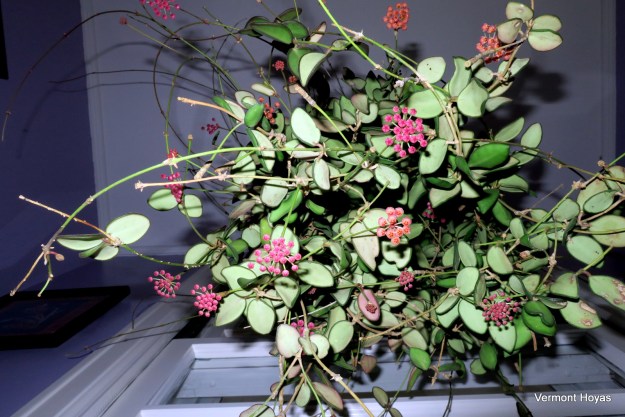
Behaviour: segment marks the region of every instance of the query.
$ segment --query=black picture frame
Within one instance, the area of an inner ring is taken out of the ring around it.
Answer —
[[[130,288],[126,286],[112,286],[61,290],[46,290],[40,298],[37,291],[31,291],[19,292],[13,296],[6,295],[0,299],[0,350],[42,348],[50,348],[57,347],[95,320],[130,294]]]

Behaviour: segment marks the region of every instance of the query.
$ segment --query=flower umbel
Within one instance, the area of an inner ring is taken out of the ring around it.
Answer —
[[[180,5],[173,0],[140,0],[141,4],[150,6],[157,17],[161,17],[163,20],[167,20],[168,18],[175,19],[175,11],[180,9]]]
[[[483,316],[486,322],[490,322],[499,327],[507,325],[514,320],[516,313],[520,312],[521,308],[520,302],[514,301],[502,291],[500,291],[490,295],[489,297],[483,299],[483,307],[484,309]]]
[[[387,218],[381,217],[378,220],[378,228],[376,232],[378,237],[388,237],[393,245],[398,245],[402,236],[406,234],[410,233],[410,226],[412,222],[411,218],[405,217],[400,221],[398,218],[404,215],[404,211],[401,207],[395,208],[389,206],[386,210]]]
[[[182,203],[184,185],[179,182],[181,175],[178,171],[176,173],[168,175],[164,174],[160,174],[162,179],[170,181],[170,184],[165,185],[165,188],[170,189],[171,193],[175,198],[178,204]]]
[[[305,336],[308,331],[309,336],[310,335],[314,334],[311,330],[316,326],[311,322],[308,323],[307,328],[305,325],[304,321],[300,319],[301,320],[294,321],[289,324],[293,327],[299,332],[300,336]]]
[[[148,281],[154,284],[154,289],[157,293],[159,295],[165,298],[176,298],[176,292],[180,286],[180,274],[174,276],[164,270],[157,270],[153,272],[153,276],[148,277]]]
[[[404,286],[403,287],[404,291],[406,292],[413,287],[412,283],[414,280],[414,273],[411,271],[405,270],[400,273],[400,275],[394,280]]]
[[[388,146],[392,146],[394,151],[402,158],[415,153],[421,148],[425,148],[428,143],[423,133],[424,128],[422,119],[416,117],[416,110],[403,107],[395,106],[393,109],[394,115],[387,114],[384,118],[385,123],[382,127],[383,133],[392,133],[393,135],[386,138],[384,143]]]
[[[498,49],[503,46],[497,36],[497,30],[495,26],[484,23],[482,26],[483,35],[480,37],[480,41],[476,45],[476,49],[481,53],[486,53],[490,52],[484,59],[485,63],[495,62],[501,59],[508,60],[510,57],[511,51],[506,48]]]
[[[191,292],[191,295],[195,295],[196,300],[193,305],[198,309],[198,314],[201,316],[210,317],[212,312],[215,312],[218,308],[219,301],[223,298],[218,294],[213,293],[213,286],[210,284],[206,286],[200,286],[196,284]]]
[[[408,6],[406,2],[401,3],[397,3],[394,9],[392,6],[388,6],[387,12],[383,19],[387,26],[387,28],[392,29],[396,31],[400,29],[403,30],[407,30],[407,26],[409,19],[410,15]]]
[[[261,249],[255,249],[254,254],[256,263],[260,264],[259,270],[262,272],[268,272],[274,275],[289,276],[290,271],[297,271],[298,267],[295,263],[301,259],[301,253],[291,254],[294,243],[291,241],[286,241],[283,237],[277,238],[272,241],[269,235],[265,235],[262,239],[266,242]],[[253,270],[256,264],[253,262],[249,262],[248,267]]]

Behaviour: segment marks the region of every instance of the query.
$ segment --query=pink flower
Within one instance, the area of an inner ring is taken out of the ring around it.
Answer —
[[[306,327],[304,321],[300,319],[301,320],[294,321],[289,324],[293,327],[299,332],[300,336],[305,336],[307,332],[311,335],[315,333],[311,331],[315,326],[312,322],[309,322],[307,326]]]
[[[271,241],[270,235],[264,235],[263,239],[266,243],[260,248],[256,249],[253,253],[255,257],[255,262],[248,262],[248,268],[253,269],[258,263],[260,272],[267,272],[275,276],[289,276],[291,271],[296,272],[299,268],[295,263],[301,259],[301,253],[292,253],[294,246],[294,242],[288,241],[281,237]]]
[[[409,9],[407,3],[403,2],[404,3],[396,3],[395,8],[388,6],[386,15],[384,16],[383,20],[386,24],[388,29],[392,29],[396,31],[400,29],[403,30],[407,30],[407,26],[410,16]]]
[[[198,309],[198,314],[201,316],[210,317],[212,312],[217,311],[219,302],[223,298],[218,294],[213,293],[213,287],[210,283],[209,285],[200,287],[200,286],[196,284],[191,292],[191,295],[195,295],[196,300],[193,305]]]
[[[180,274],[174,276],[167,272],[163,270],[157,270],[153,272],[153,276],[148,277],[148,281],[154,284],[154,289],[159,296],[166,298],[176,298],[176,292],[180,286]]]
[[[404,286],[404,288],[403,288],[405,292],[409,290],[409,289],[413,287],[412,283],[414,280],[414,273],[410,271],[406,270],[405,270],[400,273],[400,275],[394,280]]]
[[[168,18],[175,19],[176,16],[174,12],[180,9],[180,6],[173,0],[140,0],[141,5],[147,5],[151,7],[154,13],[157,17],[161,17],[163,20],[167,20]]]
[[[483,307],[484,309],[483,316],[486,322],[490,322],[499,327],[506,326],[513,321],[516,314],[521,311],[521,306],[520,302],[513,302],[511,298],[505,295],[504,291],[500,291],[490,295],[489,297],[483,299]]]
[[[276,60],[273,66],[276,71],[283,71],[285,68],[285,62],[281,60]]]
[[[382,132],[394,134],[385,139],[385,144],[393,149],[400,158],[404,158],[410,154],[416,153],[419,149],[427,147],[427,141],[423,133],[424,129],[422,119],[416,117],[416,110],[404,107],[394,106],[393,109],[394,115],[389,114],[384,117],[385,123],[382,127]]]
[[[387,218],[381,217],[378,220],[378,228],[375,233],[379,237],[385,237],[391,240],[392,245],[398,245],[403,235],[410,233],[412,220],[405,216],[400,222],[399,217],[404,215],[404,210],[400,207],[395,208],[391,207],[387,207],[385,211],[387,215]]]

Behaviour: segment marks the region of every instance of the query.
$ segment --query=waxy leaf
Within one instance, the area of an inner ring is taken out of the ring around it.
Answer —
[[[112,236],[120,240],[122,244],[130,244],[135,242],[141,238],[147,231],[150,225],[150,220],[145,216],[140,214],[130,213],[119,217],[110,222],[105,231]]]
[[[601,246],[591,237],[583,235],[578,235],[570,238],[566,243],[566,248],[570,255],[579,261],[587,265],[597,261],[599,259],[603,258]]]
[[[463,299],[459,303],[459,314],[462,320],[469,329],[473,332],[479,334],[485,334],[488,329],[488,323],[484,319],[483,315],[484,311],[471,303]]]
[[[275,413],[271,408],[266,405],[262,404],[255,404],[250,407],[242,412],[238,417],[275,417]]]
[[[486,370],[494,370],[497,368],[498,358],[497,349],[490,343],[486,342],[481,346],[479,354],[480,361]]]
[[[407,107],[414,108],[417,112],[417,114],[420,118],[425,119],[433,118],[439,116],[443,111],[444,106],[447,104],[448,98],[444,91],[434,86],[434,91],[427,89],[413,93],[408,100]]]
[[[291,44],[293,40],[293,35],[289,29],[285,25],[278,23],[254,23],[250,25],[253,30],[258,33],[261,34],[285,44]]]
[[[509,324],[506,326],[501,326],[489,325],[489,334],[492,338],[496,345],[500,347],[509,353],[513,352],[514,348],[516,344],[516,333],[514,325]]]
[[[423,371],[425,371],[429,369],[431,362],[431,358],[429,354],[425,350],[412,347],[409,351],[409,356],[412,364]]]
[[[338,392],[333,388],[324,384],[314,381],[316,382],[312,382],[313,389],[317,392],[324,402],[328,404],[332,408],[336,410],[343,410],[344,406],[342,398]]]
[[[423,60],[418,64],[417,69],[418,75],[421,79],[425,79],[428,83],[432,84],[436,83],[441,80],[443,76],[445,71],[446,65],[444,58],[440,57],[432,57]]]
[[[447,153],[447,142],[443,139],[434,139],[428,143],[426,149],[421,151],[419,159],[419,173],[426,175],[436,172],[440,168],[444,161]]]
[[[533,10],[525,4],[517,2],[511,1],[507,3],[505,12],[508,19],[518,18],[525,22],[530,20],[533,16]]]
[[[603,298],[616,307],[622,310],[625,310],[625,284],[621,281],[609,276],[599,275],[593,275],[589,277],[589,285],[593,293]]]
[[[334,286],[334,278],[332,274],[323,264],[313,261],[302,261],[298,263],[298,268],[297,275],[302,281],[315,287],[321,288],[325,288]]]
[[[508,125],[503,128],[495,135],[494,140],[501,142],[507,142],[515,138],[519,135],[523,128],[524,122],[525,121],[523,117],[520,117]]]
[[[295,135],[299,140],[301,142],[312,147],[316,146],[319,142],[321,137],[321,133],[314,121],[306,111],[301,108],[296,108],[293,112],[291,118],[291,126]]]
[[[295,280],[291,278],[287,277],[277,277],[274,283],[275,287],[278,294],[284,302],[287,307],[292,308],[297,300],[299,296],[299,286]]]
[[[500,39],[502,43],[507,44],[511,43],[515,41],[522,27],[523,21],[518,18],[512,18],[498,25],[497,26],[497,37]]]
[[[473,78],[468,85],[462,90],[457,99],[458,110],[464,115],[470,117],[480,117],[484,114],[485,104],[489,96],[488,91],[484,88],[480,82]]]
[[[474,267],[465,267],[459,271],[456,281],[456,285],[461,295],[466,296],[470,296],[474,291],[480,274],[478,269]]]
[[[492,246],[487,253],[487,258],[488,264],[493,271],[498,274],[503,275],[510,275],[513,271],[513,266],[502,248],[498,246]]]
[[[549,288],[550,293],[554,295],[559,296],[575,299],[579,298],[579,294],[578,281],[575,273],[568,272],[564,273],[557,278]]]
[[[199,197],[191,194],[185,194],[183,197],[183,203],[179,205],[179,209],[183,214],[188,216],[192,218],[197,218],[202,216],[202,202]]]
[[[554,49],[560,45],[563,40],[561,36],[557,33],[551,30],[547,29],[531,29],[528,36],[528,41],[531,47],[538,51],[548,51]]]
[[[285,181],[280,179],[271,179],[266,181],[261,189],[260,198],[263,204],[268,207],[278,207],[284,198],[287,194],[289,190],[288,185],[290,184]]]
[[[299,341],[300,336],[298,331],[293,327],[287,324],[281,324],[277,327],[276,334],[276,345],[278,350],[281,355],[288,359],[294,356],[298,353],[301,348]]]
[[[94,248],[102,243],[102,239],[104,236],[100,234],[80,234],[78,235],[62,235],[57,238],[56,242],[65,247],[72,250],[81,251],[85,251]]]
[[[509,146],[502,143],[488,143],[478,147],[476,147],[469,157],[468,163],[471,168],[480,168],[489,169],[497,167],[503,164],[508,160],[509,154]]]
[[[625,247],[625,218],[617,215],[605,215],[591,222],[589,230],[592,234],[593,238],[600,243],[606,246],[619,247]]]
[[[243,315],[246,305],[246,300],[233,293],[224,297],[220,303],[219,307],[216,314],[215,323],[218,326],[222,326],[233,322]],[[293,329],[297,334],[297,330]]]
[[[329,55],[327,54],[316,52],[311,52],[301,57],[299,61],[299,66],[300,80],[301,84],[305,87],[308,83],[316,71],[322,63]]]
[[[259,299],[254,299],[249,302],[246,313],[247,320],[253,330],[260,334],[269,334],[273,328],[276,320],[276,314],[274,310],[266,301]]]
[[[546,14],[547,15],[542,15],[535,18],[532,27],[534,29],[542,30],[543,29],[547,29],[552,31],[557,32],[561,29],[562,25],[561,21],[557,16]]]
[[[159,189],[154,192],[148,199],[148,205],[156,210],[163,211],[171,210],[178,205],[176,198],[174,197],[169,189]]]
[[[340,321],[334,324],[330,330],[327,337],[329,341],[330,345],[335,353],[339,353],[343,351],[349,344],[352,340],[354,333],[354,327],[352,323],[346,320],[344,321]]]
[[[569,324],[578,328],[587,329],[599,327],[602,323],[596,311],[582,300],[576,302],[568,301],[565,307],[559,310],[562,316]]]

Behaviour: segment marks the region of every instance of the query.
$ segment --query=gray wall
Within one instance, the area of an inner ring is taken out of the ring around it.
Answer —
[[[18,95],[11,101],[25,76],[47,49],[80,21],[79,1],[65,0],[62,5],[43,0],[26,1],[2,1],[2,7],[9,72],[9,80],[0,80],[0,108],[11,112],[6,129],[4,141],[0,143],[1,188],[0,205],[0,237],[3,243],[0,247],[0,294],[4,294],[19,281],[40,251],[40,245],[46,242],[63,220],[58,216],[17,199],[20,194],[67,212],[73,209],[94,191],[94,178],[84,73],[84,62],[81,31],[77,30],[62,41],[49,56],[33,69]],[[73,255],[55,267],[57,274],[72,269],[82,263]],[[94,204],[81,217],[96,222],[96,208]],[[41,269],[32,277],[31,284],[40,283],[46,273]]]
[[[614,39],[615,35],[614,0],[575,0],[559,1],[538,0],[538,14],[550,13],[560,16],[565,24],[562,32],[565,42],[559,49],[548,53],[537,53],[526,48],[520,55],[531,57],[532,62],[510,95],[519,99],[515,107],[503,113],[502,122],[510,121],[522,114],[526,119],[526,126],[535,122],[542,122],[544,133],[543,148],[572,164],[595,170],[598,158],[610,159],[615,153],[614,136],[615,112]],[[165,123],[154,103],[150,73],[108,73],[90,76],[90,112],[95,156],[96,182],[99,188],[129,173],[162,161],[165,155],[163,136]],[[482,22],[497,23],[503,20],[505,3],[499,0],[479,0],[468,2],[441,0],[434,2],[410,2],[412,13],[408,31],[400,33],[400,48],[412,52],[417,60],[440,54],[448,59],[450,69],[453,55],[469,56],[475,53],[475,45],[481,33]],[[88,71],[105,71],[134,68],[150,69],[155,50],[150,43],[127,26],[119,25],[117,16],[107,16],[92,23],[84,30]],[[393,43],[392,32],[386,29],[382,21],[387,4],[378,0],[347,0],[327,3],[342,24],[385,42]],[[189,236],[186,221],[176,213],[161,213],[153,216],[153,230],[137,244],[137,249],[149,253],[184,253]],[[213,110],[181,104],[173,101],[171,121],[182,137],[193,134],[197,150],[208,149],[208,137],[199,128],[218,115]],[[98,201],[100,220],[105,222],[125,212],[134,211],[152,214],[145,204],[148,192],[133,191],[131,182]],[[210,3],[210,10],[228,23],[238,22],[242,15],[266,14],[261,5],[249,0]],[[562,183],[566,192],[573,178],[571,173],[535,165],[529,175],[545,194]],[[244,90],[253,82],[251,67],[237,60],[241,51],[227,49],[224,54]],[[119,7],[128,7],[128,0],[112,0],[105,2],[82,0],[83,14]],[[173,94],[206,100],[210,100],[210,90],[188,86]],[[310,26],[327,19],[319,8],[313,8],[304,15]],[[166,103],[169,83],[166,78],[157,77],[159,98]],[[293,5],[289,0],[271,0],[266,2],[276,12]],[[205,68],[192,74],[196,80],[210,84],[212,74]],[[216,211],[203,218],[202,223],[219,224],[224,218]],[[185,1],[183,6],[204,15],[201,9],[207,2]],[[201,33],[220,34],[219,28],[201,27]],[[159,171],[141,178],[143,182],[156,181]],[[163,68],[175,68],[174,62],[164,59]],[[262,60],[268,51],[265,47],[256,57]],[[185,22],[180,12],[174,26]],[[253,50],[259,44],[249,40],[248,44]],[[380,61],[383,57],[375,50],[373,56]],[[360,65],[362,74],[370,69]],[[146,29],[135,22],[134,27]]]

